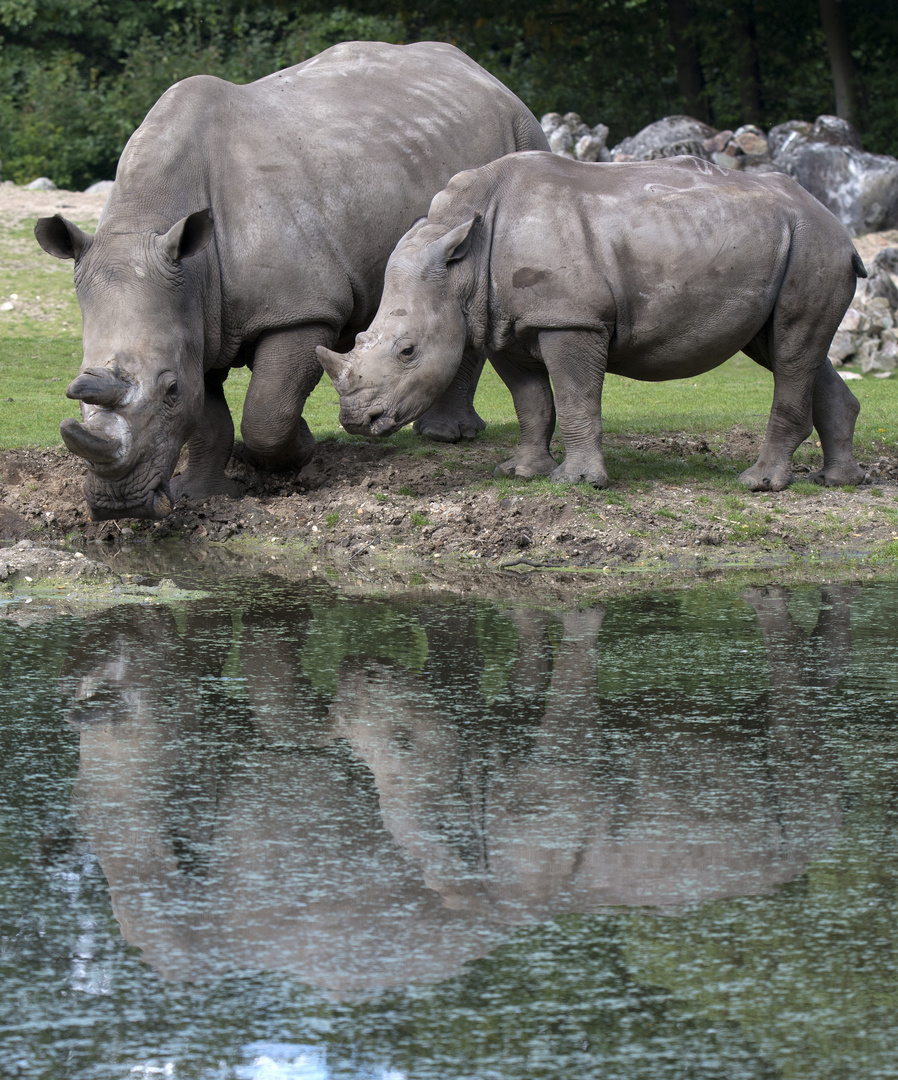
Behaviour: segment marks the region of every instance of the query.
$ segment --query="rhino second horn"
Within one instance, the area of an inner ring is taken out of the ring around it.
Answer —
[[[66,446],[71,452],[93,464],[112,464],[121,456],[121,443],[116,439],[91,431],[89,427],[69,417],[60,423],[60,434]]]
[[[107,368],[89,369],[79,375],[67,388],[66,396],[71,399],[77,399],[89,404],[110,408],[120,405],[130,388],[129,384],[123,381]]]

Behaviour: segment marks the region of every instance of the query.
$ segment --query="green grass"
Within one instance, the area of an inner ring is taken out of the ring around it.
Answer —
[[[63,418],[79,416],[78,403],[65,397],[65,388],[77,372],[81,357],[80,339],[73,337],[0,339],[0,448],[27,446],[52,446],[61,444],[58,428]]]
[[[772,392],[772,377],[741,354],[700,378],[659,383],[641,383],[611,375],[606,379],[603,414],[607,434],[658,434],[675,430],[710,437],[740,426],[761,433],[766,425]],[[80,360],[80,341],[76,335],[14,336],[5,333],[8,325],[0,320],[0,447],[59,445],[58,424],[63,417],[78,415],[77,404],[65,398],[65,386],[76,375]],[[863,461],[896,452],[898,445],[894,417],[898,411],[898,378],[883,380],[869,378],[850,384],[862,407],[856,434],[856,453]],[[660,478],[658,467],[673,481],[680,480],[685,470],[713,483],[716,470],[698,454],[686,459],[622,447],[615,452],[614,468],[618,479],[636,484]],[[501,441],[517,438],[518,430],[510,395],[489,365],[478,388],[475,407],[487,422],[486,436]],[[364,438],[346,433],[338,424],[339,397],[327,379],[322,379],[306,404],[305,416],[315,436],[345,443],[363,442]],[[225,390],[237,427],[250,376],[247,369],[236,369],[227,380]],[[392,445],[408,449],[422,447],[409,426],[389,440]],[[802,446],[795,461],[810,460],[817,452],[814,446]],[[426,447],[426,452],[437,454],[438,448]]]
[[[34,238],[34,217],[21,219],[15,226],[3,229],[0,235],[0,303],[9,301],[13,306],[11,310],[0,311],[0,341],[11,337],[24,338],[43,338],[63,335],[80,335],[81,317],[73,285],[73,263],[53,258],[42,251]],[[78,220],[78,225],[93,233],[96,221]]]
[[[72,282],[72,263],[52,258],[40,250],[33,236],[34,218],[25,216],[0,229],[0,300],[13,302],[13,310],[0,311],[0,447],[59,445],[58,424],[63,417],[78,415],[77,403],[65,398],[65,386],[76,375],[80,360],[80,316]],[[737,426],[761,433],[766,424],[772,397],[772,376],[741,354],[719,368],[697,378],[663,383],[641,383],[610,375],[605,382],[603,417],[608,434],[655,434],[678,431],[709,436],[724,434]],[[862,461],[897,452],[895,418],[898,409],[898,379],[865,378],[849,384],[863,406],[857,428],[856,451]],[[614,468],[617,479],[637,486],[665,475],[678,482],[685,471],[713,483],[716,475],[699,454],[687,459],[621,448],[615,452]],[[519,431],[509,393],[488,364],[477,391],[476,407],[487,423],[486,437],[500,443],[516,440]],[[345,432],[338,423],[338,396],[324,377],[306,404],[305,416],[315,436],[354,444],[365,440]],[[230,376],[224,388],[237,426],[249,381],[247,369],[237,369]],[[419,454],[438,455],[441,449],[417,438],[408,427],[390,438],[390,444]],[[812,459],[817,448],[803,445],[796,454],[796,462]],[[92,232],[97,222],[78,219],[78,224]]]

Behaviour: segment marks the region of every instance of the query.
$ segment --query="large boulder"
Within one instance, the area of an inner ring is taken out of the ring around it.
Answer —
[[[709,157],[709,153],[704,148],[705,140],[713,139],[717,132],[712,127],[692,117],[679,115],[664,118],[649,125],[633,136],[626,138],[611,150],[613,160],[618,161],[646,160],[686,153],[696,153],[700,156]]]
[[[893,371],[898,365],[898,246],[881,246],[871,258],[869,252],[865,252],[869,277],[858,281],[856,294],[835,335],[829,351],[829,358],[837,366],[844,363],[860,366],[862,372],[882,375]],[[874,241],[898,242],[898,234],[892,233],[874,237]]]
[[[813,126],[794,122],[773,128],[769,134],[774,163],[789,174],[833,212],[854,236],[898,227],[898,160],[889,156],[868,153],[863,150],[857,132],[848,122],[832,116],[819,116]]]

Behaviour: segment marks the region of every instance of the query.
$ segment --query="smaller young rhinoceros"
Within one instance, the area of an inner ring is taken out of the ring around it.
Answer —
[[[382,301],[372,324],[346,356],[318,348],[318,355],[341,397],[340,421],[349,432],[386,436],[421,414],[451,382],[465,351],[486,352],[512,394],[521,429],[520,448],[496,473],[521,477],[549,474],[554,481],[608,484],[602,453],[601,393],[605,371],[647,381],[695,377],[742,351],[774,374],[773,404],[760,457],[740,478],[752,490],[781,490],[792,480],[792,453],[816,426],[825,458],[814,480],[829,484],[855,484],[864,478],[851,449],[859,404],[827,359],[827,348],[865,270],[844,227],[822,205],[784,174],[740,175],[692,157],[637,163],[585,164],[538,151],[510,155],[478,169],[458,173],[432,201],[429,214],[404,235],[389,260]],[[559,466],[549,453],[556,404],[566,455]]]

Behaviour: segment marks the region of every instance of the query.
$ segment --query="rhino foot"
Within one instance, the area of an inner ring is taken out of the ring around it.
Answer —
[[[498,477],[514,476],[520,479],[527,479],[539,476],[549,476],[557,469],[557,462],[548,454],[540,456],[528,457],[517,456],[498,465],[494,470],[494,475]]]
[[[773,468],[757,464],[739,474],[739,481],[754,491],[777,491],[784,490],[792,481],[793,477],[791,466]]]
[[[567,484],[580,483],[587,483],[596,488],[606,488],[609,484],[609,478],[603,466],[587,466],[579,467],[575,464],[569,465],[566,461],[551,472],[550,479],[555,483]]]
[[[814,483],[827,486],[856,486],[863,483],[867,477],[865,471],[854,461],[840,464],[825,466],[821,469],[810,474],[808,478]]]
[[[455,442],[476,437],[487,425],[472,407],[456,415],[449,414],[437,409],[432,409],[425,413],[414,422],[413,429],[415,433],[434,441],[445,442]]]

